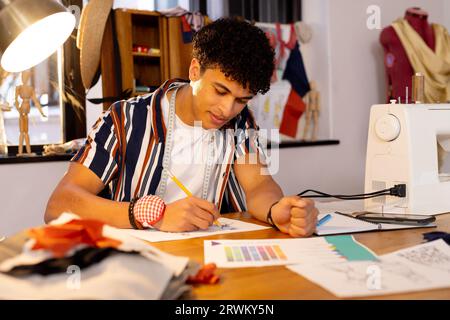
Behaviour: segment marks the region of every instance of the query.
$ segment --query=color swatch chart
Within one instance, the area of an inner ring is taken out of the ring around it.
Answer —
[[[280,261],[287,260],[287,258],[283,251],[279,245],[244,246],[224,246],[223,248],[225,252],[226,258],[228,262],[253,261],[271,261],[269,260]]]
[[[204,255],[205,263],[215,263],[218,267],[227,268],[269,266],[307,263],[308,264],[317,264],[363,260],[373,260],[377,258],[374,255],[350,236],[338,236],[334,237],[321,237],[302,239],[275,239],[253,240],[204,240]]]

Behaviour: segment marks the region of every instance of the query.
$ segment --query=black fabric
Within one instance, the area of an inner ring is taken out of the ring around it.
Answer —
[[[423,235],[425,241],[429,242],[437,240],[442,239],[449,245],[450,245],[450,234],[445,232],[442,232],[437,231],[433,232],[425,233]]]
[[[123,252],[113,248],[97,248],[89,247],[80,250],[70,257],[56,258],[49,259],[34,265],[18,266],[4,273],[11,276],[22,277],[37,274],[44,276],[59,273],[66,273],[69,266],[74,265],[78,266],[81,269],[86,268],[100,262],[109,257],[118,254],[138,254],[135,252],[130,253],[126,252]]]

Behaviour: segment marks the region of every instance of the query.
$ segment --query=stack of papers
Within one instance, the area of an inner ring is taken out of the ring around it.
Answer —
[[[450,248],[442,239],[402,250],[381,256],[378,261],[359,261],[335,263],[301,264],[288,266],[289,269],[301,275],[323,287],[338,297],[342,298],[392,294],[426,290],[450,287]]]

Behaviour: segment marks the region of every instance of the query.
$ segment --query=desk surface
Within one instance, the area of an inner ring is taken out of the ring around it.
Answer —
[[[257,300],[272,299],[300,300],[313,299],[338,299],[334,295],[317,285],[282,266],[271,267],[226,269],[217,270],[222,280],[216,285],[203,285],[194,288],[192,299],[253,299]],[[423,228],[391,231],[360,233],[354,234],[356,240],[367,246],[379,255],[384,254],[423,243],[423,233],[439,230],[448,232],[450,228],[450,214],[437,216],[437,228]],[[175,255],[187,256],[196,261],[203,264],[204,251],[203,246],[203,239],[255,239],[278,238],[287,238],[289,237],[272,229],[258,231],[220,235],[209,237],[167,242],[153,243],[155,247]],[[450,299],[450,289],[432,290],[402,294],[368,297],[366,299]],[[238,219],[250,222],[259,223],[246,214],[228,214],[224,217]]]

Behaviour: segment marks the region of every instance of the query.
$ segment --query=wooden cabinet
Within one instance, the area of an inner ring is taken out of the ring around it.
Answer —
[[[168,65],[166,60],[167,52],[167,38],[164,18],[158,13],[149,11],[127,10],[118,9],[114,11],[115,17],[117,41],[119,48],[121,65],[122,81],[122,90],[132,89],[134,95],[142,94],[160,86],[168,77]]]
[[[104,103],[105,110],[114,101],[127,98],[123,93],[129,89],[132,96],[143,94],[160,86],[164,81],[174,78],[188,79],[188,71],[192,53],[192,43],[183,43],[181,31],[181,19],[177,17],[164,17],[157,12],[125,9],[115,9],[109,17],[106,27],[102,45],[102,74],[103,96],[108,99]],[[140,53],[135,49],[141,48]]]
[[[181,30],[181,22],[179,17],[164,18],[165,33],[167,36],[167,53],[165,57],[168,64],[168,76],[170,79],[175,78],[189,79],[189,67],[192,57],[192,43],[184,43],[183,40]]]

